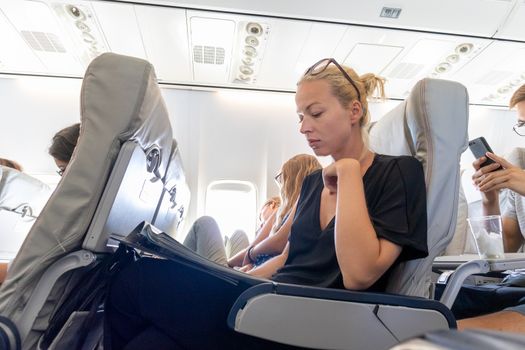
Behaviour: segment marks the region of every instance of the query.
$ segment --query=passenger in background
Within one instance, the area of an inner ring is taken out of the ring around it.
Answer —
[[[242,250],[235,253],[228,261],[220,230],[214,219],[206,216],[197,219],[190,229],[183,244],[208,259],[223,265],[233,266],[243,266],[242,271],[251,269],[253,264],[259,265],[270,258],[281,253],[286,245],[295,211],[296,204],[304,178],[316,170],[322,169],[316,157],[305,154],[301,154],[293,157],[284,163],[280,172],[276,177],[281,189],[281,197],[283,202],[277,213],[266,222],[258,232],[255,240],[249,248],[247,238]],[[231,239],[238,242],[241,236],[247,237],[245,233],[236,231]]]
[[[309,69],[298,83],[296,102],[301,132],[317,156],[332,156],[334,163],[306,177],[301,190],[287,245],[283,252],[249,273],[278,282],[342,289],[384,291],[391,271],[401,262],[427,256],[426,190],[422,166],[415,158],[407,156],[398,157],[375,154],[367,147],[366,129],[369,117],[367,98],[378,88],[383,92],[383,79],[371,74],[359,76],[351,68],[344,68],[332,59],[323,59]],[[227,278],[203,271],[200,265],[192,266],[161,259],[141,258],[115,275],[105,306],[106,321],[104,348],[110,349],[291,349],[295,347],[279,344],[237,333],[227,327],[227,317],[233,303],[250,285],[246,281]]]
[[[502,216],[505,252],[514,252],[520,248],[524,242],[525,226],[525,171],[503,158],[488,152],[486,156],[474,161],[473,165],[476,170],[472,178],[474,183],[481,192],[484,215],[500,214],[499,199],[499,190],[508,189],[507,205]],[[496,305],[501,309],[507,306],[506,310],[479,316],[467,318],[458,321],[458,329],[479,328],[525,333],[525,290],[524,286],[525,280],[522,276],[517,275],[503,284],[515,289],[509,290],[512,294],[506,293],[503,287],[497,285],[492,289],[462,295],[463,288],[458,296],[458,305],[465,304],[470,306],[481,305],[479,309],[473,310],[479,314],[486,313],[489,306]],[[513,129],[519,136],[525,136],[525,84],[515,91],[510,100],[509,107],[517,110],[517,123]],[[480,167],[487,157],[494,160],[494,164]],[[523,287],[522,291],[515,287]]]
[[[259,221],[259,226],[255,233],[256,240],[262,233],[264,231],[268,232],[269,228],[271,228],[275,223],[276,215],[281,204],[281,197],[275,196],[266,200],[266,201],[261,208],[258,219]],[[235,267],[229,263],[233,258],[238,255],[242,255],[241,251],[246,250],[249,245],[249,239],[245,234],[246,241],[246,245],[244,241],[229,239],[225,242],[226,253],[228,257],[228,266]]]
[[[247,271],[254,267],[262,264],[269,259],[277,255],[281,254],[288,240],[289,235],[296,209],[296,206],[304,179],[313,172],[322,168],[318,160],[313,156],[305,154],[301,154],[293,157],[283,164],[280,172],[276,175],[275,179],[280,188],[280,192],[283,203],[276,214],[275,222],[271,228],[271,231],[266,230],[262,230],[251,245],[228,261],[229,266],[242,266],[242,271]]]
[[[5,166],[19,171],[22,172],[23,170],[22,166],[18,163],[12,160],[7,159],[3,158],[0,158],[0,166]]]
[[[59,170],[56,172],[61,176],[63,174],[71,158],[77,143],[80,131],[80,123],[76,123],[72,125],[60,130],[53,136],[52,143],[49,149],[49,154],[53,157],[56,164]]]
[[[505,252],[515,252],[524,244],[525,226],[525,172],[519,167],[512,164],[505,159],[488,152],[486,157],[482,157],[473,162],[473,166],[476,171],[472,177],[474,183],[481,193],[482,199],[483,211],[484,215],[496,215],[501,213],[499,202],[499,191],[503,189],[508,189],[507,205],[503,212],[502,218]],[[525,85],[523,85],[515,91],[510,100],[509,107],[517,109],[518,122],[513,129],[519,136],[525,136]],[[479,167],[488,157],[496,162],[481,168]]]
[[[237,230],[228,238],[224,241],[218,224],[211,216],[203,216],[196,220],[188,232],[183,243],[187,247],[202,256],[221,265],[227,266],[229,257],[237,254],[248,247],[249,241],[247,234],[241,230]],[[259,217],[261,220],[260,228],[256,232],[257,235],[265,227],[271,227],[275,219],[275,213],[280,203],[280,197],[275,197],[277,200],[268,200],[261,209]]]

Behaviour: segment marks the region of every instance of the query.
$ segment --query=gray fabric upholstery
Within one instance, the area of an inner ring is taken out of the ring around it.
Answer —
[[[452,238],[456,225],[459,186],[460,182],[459,164],[460,156],[467,147],[468,95],[465,87],[458,83],[444,80],[426,78],[417,83],[406,100],[376,123],[370,128],[370,146],[375,152],[396,155],[412,155],[422,162],[424,170],[427,189],[428,233],[428,244],[429,254],[427,258],[404,262],[394,271],[387,290],[394,293],[428,297],[429,293],[431,265],[435,257],[443,251]]]
[[[50,265],[61,257],[80,248],[98,205],[105,186],[122,144],[129,140],[137,143],[145,152],[156,144],[160,149],[161,159],[157,172],[151,177],[164,178],[172,148],[172,133],[166,108],[163,102],[152,64],[140,59],[108,53],[97,57],[86,70],[81,92],[81,129],[77,147],[61,181],[40,215],[11,266],[6,280],[0,289],[0,314],[9,318],[16,323],[33,291],[35,284]],[[50,315],[63,296],[66,285],[67,276],[57,282],[33,327],[33,331],[37,333],[45,329]],[[32,347],[31,343],[38,334],[33,334],[24,343],[25,348]]]
[[[443,255],[460,255],[464,253],[476,253],[474,246],[474,251],[469,251],[469,240],[470,236],[468,228],[467,220],[468,214],[468,205],[462,185],[460,184],[459,188],[458,207],[458,211],[456,223],[456,227],[454,235],[451,241],[446,248]]]

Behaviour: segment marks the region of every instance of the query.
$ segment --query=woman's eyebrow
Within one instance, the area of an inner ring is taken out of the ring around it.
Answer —
[[[311,103],[303,110],[308,111],[312,108],[310,107],[312,107],[316,104],[320,104],[320,102],[315,101]],[[297,114],[301,114],[301,111],[297,110],[297,112],[296,110]]]

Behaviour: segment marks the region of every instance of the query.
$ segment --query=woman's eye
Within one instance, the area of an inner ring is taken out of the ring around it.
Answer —
[[[322,112],[313,112],[311,113],[312,117],[317,117],[321,116]]]

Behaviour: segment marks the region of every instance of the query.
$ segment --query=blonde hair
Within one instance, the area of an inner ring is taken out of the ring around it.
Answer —
[[[278,209],[276,221],[272,230],[275,231],[280,227],[296,202],[299,196],[302,184],[305,177],[322,167],[317,158],[311,155],[304,154],[300,154],[293,157],[284,163],[282,167],[282,177],[281,194],[282,204]]]
[[[509,103],[509,107],[512,108],[516,106],[516,104],[521,103],[519,102],[525,101],[525,84],[524,84],[515,91],[512,96]]]
[[[361,133],[365,145],[368,145],[368,138],[367,127],[370,121],[370,116],[367,99],[370,97],[385,99],[385,92],[384,87],[386,79],[371,73],[367,73],[360,76],[351,68],[345,66],[341,66],[353,81],[355,84],[355,88],[334,64],[330,64],[324,70],[319,73],[306,73],[299,81],[296,85],[300,85],[302,82],[309,81],[326,80],[330,85],[332,94],[336,97],[344,108],[348,108],[354,100],[358,100],[361,104],[363,109],[363,115],[360,121]],[[356,92],[356,86],[360,93]],[[378,94],[374,96],[376,90]],[[360,94],[361,99],[357,98]]]

